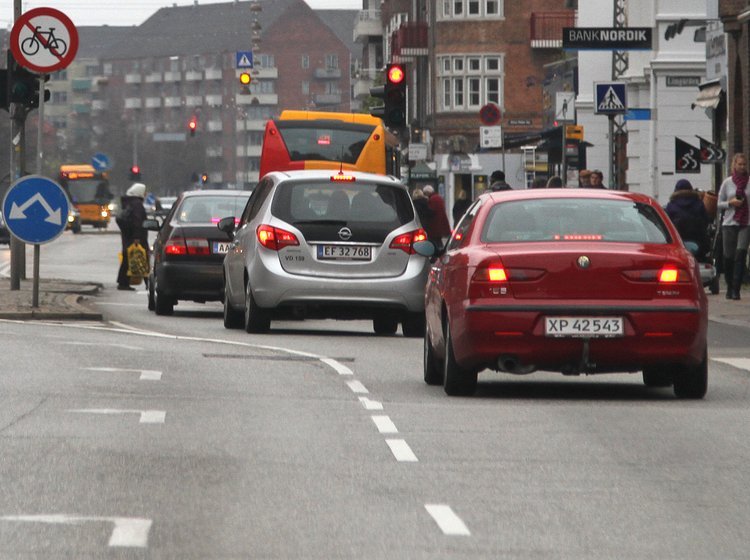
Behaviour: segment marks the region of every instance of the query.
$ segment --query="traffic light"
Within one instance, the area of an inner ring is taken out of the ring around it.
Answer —
[[[206,184],[208,181],[208,174],[204,172],[205,173],[202,173],[200,177],[201,181],[202,184]]]
[[[140,167],[136,164],[135,164],[131,166],[129,176],[130,180],[136,181],[140,181],[141,179],[141,172]]]
[[[8,85],[8,73],[7,69],[0,69],[0,109],[9,110]]]
[[[384,89],[384,115],[383,119],[388,126],[397,127],[402,127],[406,125],[406,76],[403,66],[396,64],[389,64],[386,68],[386,79]]]
[[[22,105],[31,109],[39,107],[40,76],[43,82],[47,82],[50,76],[45,74],[41,76],[31,72],[18,64],[13,56],[11,51],[7,51],[7,57],[8,63],[6,77],[6,104],[17,103]],[[49,100],[50,96],[50,91],[45,88],[43,92],[45,102]]]
[[[194,116],[189,120],[188,125],[189,132],[191,137],[195,136],[195,134],[197,127],[197,118],[198,117]]]
[[[252,80],[252,75],[248,72],[242,72],[239,76],[239,80],[241,87],[241,91],[244,93],[250,93],[250,87]]]
[[[370,95],[375,98],[383,99],[383,105],[371,108],[370,114],[381,118],[386,126],[397,128],[406,127],[406,76],[403,66],[398,64],[389,64],[386,68],[385,85],[370,88]]]

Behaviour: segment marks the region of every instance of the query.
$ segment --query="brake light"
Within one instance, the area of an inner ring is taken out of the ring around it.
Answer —
[[[424,229],[420,229],[402,234],[393,239],[393,240],[389,246],[392,249],[400,249],[409,254],[415,254],[413,247],[414,243],[427,240],[427,235]]]
[[[687,271],[674,265],[665,265],[660,269],[633,270],[624,272],[625,277],[630,280],[644,282],[673,283],[685,283],[690,281],[690,276]]]
[[[555,234],[552,238],[557,241],[563,240],[566,241],[601,241],[604,237],[600,234]]]
[[[199,238],[189,238],[185,239],[181,237],[173,237],[168,240],[165,246],[165,255],[182,256],[186,255],[195,256],[206,256],[210,254],[210,249],[208,240]]]
[[[299,242],[295,234],[282,229],[273,227],[262,223],[257,229],[256,232],[259,243],[264,247],[271,250],[278,251],[288,246],[298,246]]]
[[[210,254],[208,239],[191,238],[187,238],[186,241],[187,251],[188,255],[195,256],[206,256]]]
[[[500,265],[492,265],[488,267],[477,268],[472,278],[472,282],[483,282],[498,283],[507,282],[508,278],[508,275],[505,269]]]
[[[182,238],[169,238],[165,247],[165,255],[187,255],[187,248],[185,242]]]
[[[330,182],[356,182],[356,178],[352,175],[347,175],[340,171],[339,173],[330,177]]]

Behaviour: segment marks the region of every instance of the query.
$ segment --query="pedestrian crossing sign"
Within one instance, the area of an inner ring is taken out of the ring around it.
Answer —
[[[623,114],[627,112],[626,85],[624,82],[606,82],[602,83],[595,83],[595,113],[608,115]]]

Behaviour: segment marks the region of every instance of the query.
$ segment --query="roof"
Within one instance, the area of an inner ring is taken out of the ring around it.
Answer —
[[[78,33],[79,40],[79,44],[76,58],[83,58],[98,59],[101,55],[109,46],[122,40],[132,35],[134,27],[130,26],[81,26],[76,28]]]
[[[353,54],[354,58],[361,58],[361,48],[358,49],[355,45],[353,29],[359,13],[357,10],[345,10],[335,9],[333,10],[314,10],[320,18],[337,36],[346,46],[349,52]]]

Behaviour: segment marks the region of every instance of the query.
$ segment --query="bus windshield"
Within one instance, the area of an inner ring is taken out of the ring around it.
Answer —
[[[111,200],[112,195],[109,191],[107,181],[99,179],[78,179],[66,181],[67,190],[73,204],[106,204]]]
[[[280,134],[286,146],[291,161],[303,161],[310,160],[339,162],[355,164],[360,156],[364,147],[374,130],[375,126],[336,122],[335,128],[326,125],[325,121],[287,121],[279,120],[276,124]]]

